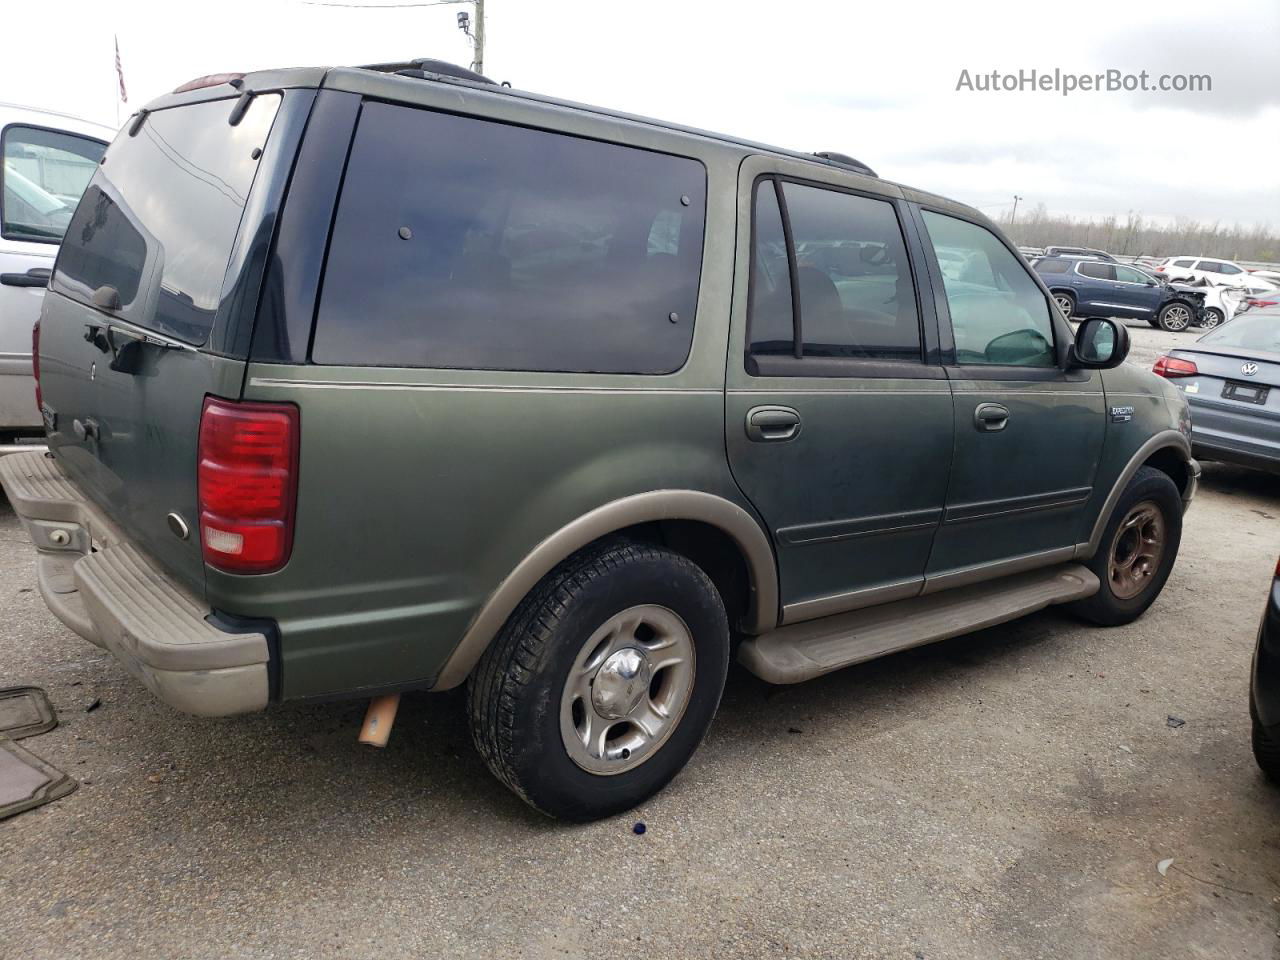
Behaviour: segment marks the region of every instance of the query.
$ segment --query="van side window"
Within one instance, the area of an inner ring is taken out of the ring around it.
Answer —
[[[683,366],[691,346],[702,254],[707,174],[697,160],[474,118],[373,102],[363,105],[334,224],[312,349],[312,361],[325,364],[539,371],[666,374]]]
[[[63,132],[14,124],[4,129],[3,137],[3,166],[0,173],[4,193],[0,201],[0,231],[6,239],[33,242],[58,243],[63,236],[80,197],[94,172],[107,146],[100,141]]]
[[[756,354],[793,354],[806,357],[920,361],[921,334],[913,284],[903,235],[893,205],[888,201],[792,182],[778,182],[791,232],[791,248],[786,246],[774,180],[761,180],[756,186],[750,350]],[[800,319],[800,350],[795,352],[788,256],[793,257]]]

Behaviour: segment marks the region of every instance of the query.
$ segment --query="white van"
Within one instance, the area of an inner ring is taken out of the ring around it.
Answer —
[[[32,331],[63,233],[85,187],[115,131],[103,125],[57,113],[0,102],[0,183],[3,189],[0,198],[0,442],[43,431],[41,414],[36,405],[32,363]]]

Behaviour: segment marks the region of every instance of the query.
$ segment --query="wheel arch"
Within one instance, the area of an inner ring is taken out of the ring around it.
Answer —
[[[771,542],[758,521],[742,507],[722,497],[694,490],[661,490],[634,495],[607,503],[577,518],[541,541],[524,557],[489,596],[442,667],[432,689],[449,689],[461,684],[520,602],[551,570],[578,551],[602,539],[622,533],[669,545],[685,554],[707,572],[725,600],[732,619],[733,606],[740,606],[742,630],[749,633],[766,632],[778,624],[778,578]]]
[[[1084,549],[1077,549],[1077,556],[1092,556],[1099,547],[1106,524],[1122,493],[1141,466],[1151,466],[1169,475],[1185,501],[1194,490],[1192,485],[1199,471],[1191,454],[1190,441],[1178,430],[1164,430],[1149,438],[1130,458],[1116,480],[1094,523],[1090,538]]]

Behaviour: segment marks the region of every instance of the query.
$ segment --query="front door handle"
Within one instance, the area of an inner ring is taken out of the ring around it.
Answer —
[[[757,442],[782,442],[791,440],[800,434],[801,420],[799,413],[792,408],[779,406],[758,406],[748,411],[746,419],[746,432],[750,440]]]
[[[977,429],[984,432],[996,432],[1004,429],[1007,424],[1009,416],[1009,410],[1003,405],[996,403],[984,403],[977,406],[974,413],[974,424]]]

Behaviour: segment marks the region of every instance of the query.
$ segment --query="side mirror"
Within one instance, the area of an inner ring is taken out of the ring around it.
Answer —
[[[1130,339],[1127,328],[1123,323],[1104,318],[1089,318],[1080,323],[1071,352],[1069,369],[1111,369],[1123,362],[1127,356],[1130,348]]]

